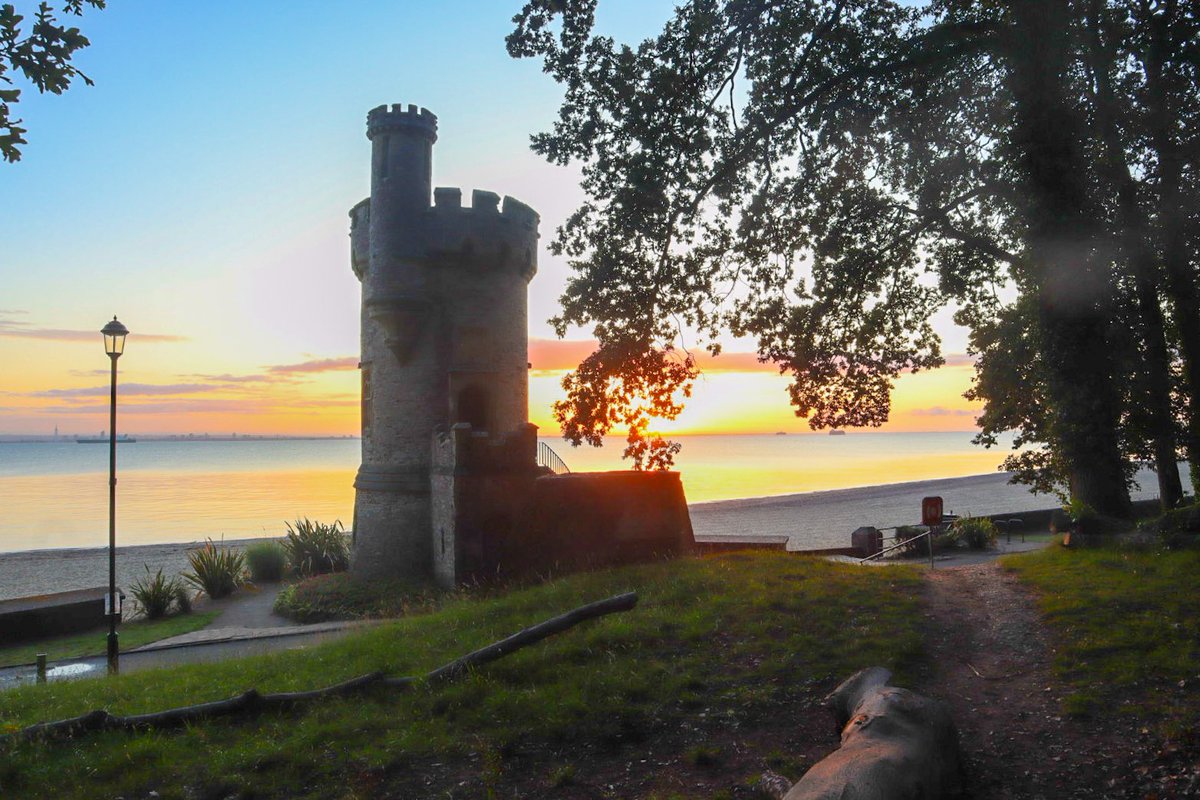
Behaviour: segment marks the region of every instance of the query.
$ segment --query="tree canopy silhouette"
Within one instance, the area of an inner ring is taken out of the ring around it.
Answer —
[[[555,163],[582,162],[587,199],[560,230],[553,246],[574,269],[556,325],[592,326],[600,348],[564,381],[568,398],[555,408],[569,440],[594,442],[617,425],[629,425],[634,444],[648,415],[675,415],[697,373],[681,337],[694,334],[715,354],[723,331],[755,339],[759,356],[789,374],[791,402],[813,428],[879,425],[888,418],[892,382],[902,373],[941,365],[940,345],[928,317],[952,300],[982,359],[973,395],[987,402],[980,441],[994,444],[997,431],[1015,427],[1022,443],[1045,443],[1018,475],[1043,489],[1061,486],[1100,512],[1128,511],[1129,457],[1143,454],[1131,432],[1160,438],[1157,458],[1173,462],[1179,388],[1191,379],[1182,311],[1195,295],[1194,211],[1164,204],[1168,195],[1195,197],[1196,8],[1149,0],[938,0],[918,9],[887,0],[694,0],[681,4],[658,36],[629,46],[594,33],[596,0],[531,0],[518,15],[507,46],[514,57],[538,57],[565,93],[553,130],[533,137],[533,148]],[[1181,259],[1179,301],[1163,316],[1170,257]],[[1136,391],[1117,379],[1133,364],[1141,371]],[[1154,119],[1164,140],[1155,153]],[[1200,437],[1191,437],[1187,449],[1200,453]],[[1200,396],[1187,384],[1188,403]]]

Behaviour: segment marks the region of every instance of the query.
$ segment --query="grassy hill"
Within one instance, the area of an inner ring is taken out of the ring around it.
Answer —
[[[171,732],[90,735],[68,743],[8,745],[0,761],[0,792],[5,798],[42,796],[52,786],[56,797],[235,797],[490,797],[528,791],[542,797],[589,797],[593,786],[619,786],[638,796],[680,796],[678,783],[705,784],[716,765],[753,772],[766,752],[784,772],[802,773],[805,758],[817,758],[837,742],[819,699],[841,679],[861,667],[882,663],[909,677],[919,660],[919,573],[910,569],[869,570],[780,554],[733,554],[718,558],[682,560],[572,576],[494,598],[457,600],[436,612],[403,619],[310,651],[14,690],[0,698],[0,726],[9,730],[41,720],[66,717],[99,707],[122,715],[224,698],[254,686],[263,691],[307,690],[378,669],[397,675],[416,674],[577,605],[633,589],[641,595],[637,609],[582,626],[482,669],[459,684],[405,693],[382,691],[243,721],[220,721]],[[737,732],[749,730],[761,741],[749,744]]]

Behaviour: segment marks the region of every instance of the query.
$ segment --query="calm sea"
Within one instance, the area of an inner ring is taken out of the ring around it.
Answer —
[[[353,477],[360,459],[360,442],[350,439],[263,441],[141,441],[118,447],[118,537],[123,545],[282,535],[285,522],[300,517],[349,523],[353,509]],[[677,460],[689,502],[780,495],[992,473],[1005,453],[971,446],[971,433],[850,433],[846,435],[723,435],[678,437],[684,448]],[[0,532],[0,552],[47,548],[106,546],[108,447],[70,443],[0,443],[0,503],[4,524]],[[621,469],[622,440],[617,439],[602,448],[572,448],[559,439],[547,440],[574,471]],[[1053,498],[1037,498],[1030,507],[1054,506]],[[1152,478],[1142,486],[1153,491]]]

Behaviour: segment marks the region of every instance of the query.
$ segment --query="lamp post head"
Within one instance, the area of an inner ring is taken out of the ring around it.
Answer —
[[[129,332],[127,328],[114,317],[112,321],[108,322],[101,330],[104,338],[106,353],[114,359],[120,356],[123,352],[126,337]]]

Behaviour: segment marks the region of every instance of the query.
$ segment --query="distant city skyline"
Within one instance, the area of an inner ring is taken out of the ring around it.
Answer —
[[[550,411],[563,374],[590,350],[589,331],[572,331],[559,342],[548,323],[569,273],[564,260],[547,252],[556,227],[582,200],[577,169],[550,166],[528,150],[528,136],[553,124],[561,92],[534,61],[513,61],[503,47],[520,1],[456,0],[432,6],[363,1],[337,15],[320,2],[171,4],[125,0],[78,23],[93,43],[77,60],[96,86],[78,85],[62,96],[40,96],[27,86],[19,108],[30,138],[20,163],[0,165],[0,281],[0,434],[99,430],[107,424],[108,366],[98,330],[114,313],[132,330],[120,366],[120,433],[139,434],[235,430],[248,434],[357,435],[359,284],[349,268],[347,211],[369,192],[365,112],[382,103],[417,103],[440,116],[434,159],[434,185],[489,189],[519,198],[542,214],[539,273],[530,286],[530,418],[548,434],[556,430]],[[723,356],[709,361],[683,416],[661,430],[678,433],[807,431],[788,405],[785,378],[752,356],[750,343],[730,341]],[[944,313],[936,322],[945,339],[948,367],[899,379],[889,430],[961,430],[971,428],[977,407],[961,398],[972,373],[963,335]],[[599,28],[623,41],[655,34],[670,13],[671,2],[601,3]]]

